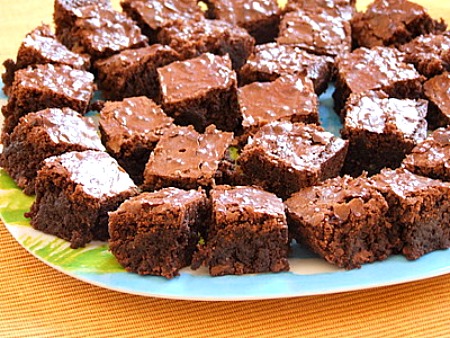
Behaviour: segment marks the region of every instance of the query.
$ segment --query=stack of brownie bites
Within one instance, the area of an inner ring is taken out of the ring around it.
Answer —
[[[1,133],[2,149],[0,165],[35,202],[27,214],[34,228],[69,241],[72,248],[82,247],[93,240],[108,241],[111,252],[128,272],[173,278],[185,267],[207,267],[211,276],[288,271],[290,246],[303,245],[339,268],[351,269],[401,253],[411,261],[431,251],[450,248],[450,34],[444,21],[433,19],[422,6],[406,0],[376,0],[360,13],[351,0],[267,0],[122,0],[120,12],[106,0],[54,0],[54,32],[47,24],[37,27],[25,37],[15,60],[4,61],[3,89],[10,99],[2,109],[5,120]],[[319,97],[334,82],[334,108],[344,124],[339,137],[320,127]]]

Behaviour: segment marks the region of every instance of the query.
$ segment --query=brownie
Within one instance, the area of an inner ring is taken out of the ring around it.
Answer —
[[[194,58],[204,53],[210,53],[218,55],[223,55],[228,54],[232,61],[233,69],[239,69],[246,61],[253,50],[255,41],[253,37],[244,29],[233,25],[225,21],[219,20],[204,20],[190,20],[192,21],[177,20],[170,26],[165,27],[161,29],[158,35],[158,41],[162,44],[168,45],[181,54],[184,59]]]
[[[426,79],[416,71],[413,65],[404,62],[404,54],[394,48],[386,47],[375,47],[371,49],[360,48],[349,54],[341,55],[336,58],[337,77],[336,84],[336,89],[333,95],[336,110],[344,117],[342,109],[347,99],[351,93],[357,94],[370,90],[382,90],[389,94],[389,96],[397,98],[418,98],[422,96],[422,82]]]
[[[150,43],[157,43],[157,35],[162,28],[172,26],[176,20],[188,21],[192,19],[198,19],[203,17],[203,13],[198,5],[196,0],[122,0],[120,4],[124,12],[138,24],[142,31],[149,39]]]
[[[425,140],[416,145],[403,161],[402,166],[413,173],[435,179],[439,179],[443,181],[450,181],[450,126],[437,129],[430,134]]]
[[[294,45],[279,45],[276,43],[270,43],[256,46],[254,52],[248,59],[246,63],[239,71],[239,82],[242,85],[257,81],[262,82],[272,81],[285,74],[304,73],[313,81],[315,90],[318,95],[325,91],[332,76],[333,59],[326,56],[320,56],[311,54]]]
[[[208,8],[207,13],[208,18],[213,19],[219,19],[229,22],[234,25],[244,28],[254,37],[257,44],[273,42],[278,34],[278,27],[280,22],[281,10],[277,3],[277,0],[258,0],[250,2],[243,0],[206,0]]]
[[[209,124],[215,124],[220,130],[232,131],[240,124],[241,118],[237,94],[237,81],[235,72],[232,70],[230,58],[226,55],[222,57],[207,53],[196,58],[172,63],[166,66],[157,69],[161,91],[161,105],[167,114],[174,117],[177,124],[184,125],[192,125],[201,133]]]
[[[315,185],[324,180],[338,175],[341,169],[347,152],[348,142],[336,137],[319,126],[311,124],[284,122],[273,122],[263,126],[249,141],[242,151],[238,161],[249,183],[260,186],[284,199],[304,187]]]
[[[161,188],[170,186],[187,189],[195,189],[199,187],[210,187],[215,185],[215,178],[220,163],[223,159],[226,151],[230,145],[234,134],[217,130],[212,125],[207,127],[205,133],[199,134],[192,126],[184,127],[175,127],[168,130],[162,135],[154,150],[151,154],[144,171],[144,182],[142,186],[142,190],[156,190]]]
[[[354,0],[287,0],[286,5],[284,9],[285,12],[294,11],[301,9],[306,9],[323,10],[327,11],[329,15],[341,17],[343,19],[347,21],[351,20],[354,14],[356,1]]]
[[[180,55],[168,46],[154,44],[153,46],[136,49],[126,50],[119,53],[108,58],[100,60],[95,63],[95,67],[97,71],[98,85],[105,97],[114,100],[120,100],[126,97],[141,96],[146,96],[153,99],[157,99],[160,96],[159,89],[158,77],[156,69],[163,66],[180,59]]]
[[[266,124],[277,120],[295,122],[314,123],[319,124],[318,100],[312,81],[307,77],[302,74],[297,75],[284,75],[272,82],[255,82],[239,88],[238,91],[239,103],[243,118],[242,124],[244,138],[253,134],[262,126]]]
[[[383,167],[398,168],[405,157],[415,146],[426,138],[427,132],[426,116],[428,103],[424,100],[413,100],[407,99],[401,100],[389,97],[384,92],[368,92],[357,94],[352,94],[347,102],[346,109],[346,116],[341,134],[343,138],[349,140],[349,147],[347,157],[342,171],[355,177],[366,171],[371,175],[378,173]]]
[[[102,144],[100,138],[97,133],[97,129],[91,120],[83,117],[69,108],[50,108],[33,113],[30,113],[22,117],[10,136],[8,144],[4,145],[2,153],[0,155],[0,164],[14,180],[20,188],[23,188],[25,193],[30,195],[34,193],[34,185],[37,172],[43,164],[43,160],[49,157],[71,151],[97,150],[102,151],[105,149]]]
[[[373,187],[369,183],[365,177],[353,178],[345,176],[330,179],[317,186],[304,188],[285,201],[289,230],[293,238],[301,245],[306,246],[330,263],[346,269],[360,268],[362,264],[369,263],[386,259],[399,246],[398,235],[387,220],[388,205],[384,197]]]
[[[120,264],[129,272],[133,272],[143,275],[154,275],[172,278],[179,275],[179,270],[184,267],[189,266],[199,238],[199,231],[204,225],[209,204],[205,192],[201,190],[193,190],[187,191],[171,187],[150,193],[146,192],[131,198],[120,205],[117,211],[109,213],[109,248]]]
[[[151,100],[145,97],[133,97],[117,102],[107,102],[100,113],[99,124],[102,139],[108,151],[129,174],[136,184],[141,184],[143,180],[143,171],[151,153],[164,132],[172,125],[173,119],[167,116],[158,105]]]
[[[400,50],[405,53],[405,61],[414,64],[416,68],[420,73],[429,78],[442,73],[446,71],[450,71],[450,31],[444,34],[436,35],[432,34],[420,36],[406,44],[399,46]]]
[[[75,24],[76,20],[83,15],[83,11],[80,10],[85,7],[94,6],[100,6],[111,9],[112,8],[110,0],[54,0],[54,10],[53,15],[55,26],[55,33],[59,40],[65,45],[69,45],[71,37],[69,33],[72,28]]]
[[[8,103],[2,108],[2,112],[5,118],[3,132],[10,133],[17,124],[20,117],[30,112],[35,112],[47,108],[56,108],[69,107],[81,114],[85,114],[87,110],[92,94],[94,86],[93,82],[94,76],[87,71],[74,69],[66,65],[43,64],[19,70],[15,73],[15,78],[10,90],[10,95]]]
[[[414,174],[402,169],[393,170],[385,169],[379,174],[370,178],[373,184],[385,197],[389,205],[388,220],[399,234],[401,245],[401,252],[408,260],[414,260],[429,252],[440,249],[450,248],[450,183],[435,180]]]
[[[278,44],[293,44],[313,54],[335,56],[350,52],[352,47],[351,28],[349,21],[326,10],[321,10],[319,7],[314,9],[298,9],[294,11],[286,13],[280,23],[280,30],[278,38],[276,39]]]
[[[366,11],[357,13],[352,20],[352,35],[356,45],[366,47],[400,45],[408,42],[417,36],[432,33],[436,34],[444,32],[447,26],[441,18],[440,21],[432,19],[424,7],[408,0],[375,0],[367,7]]]
[[[126,15],[106,6],[96,5],[81,7],[76,9],[77,16],[75,21],[71,27],[64,30],[60,39],[73,51],[82,54],[86,54],[90,55],[92,61],[111,56],[124,50],[142,47],[146,46],[148,40],[141,32],[140,28],[130,19]]]
[[[93,239],[105,241],[109,238],[108,231],[108,212],[113,211],[126,199],[137,194],[137,189],[130,177],[117,163],[114,159],[104,152],[87,150],[82,152],[68,152],[58,156],[54,156],[46,159],[43,166],[38,172],[35,189],[36,193],[36,199],[31,208],[30,212],[25,215],[31,219],[30,224],[36,229],[56,236],[70,242],[70,247],[75,249],[84,246]]]
[[[450,73],[447,72],[434,77],[425,82],[424,87],[424,93],[429,102],[429,107],[427,119],[432,129],[449,125],[450,123]]]
[[[282,201],[274,195],[255,187],[243,186],[235,187],[220,185],[210,191],[211,200],[212,218],[207,241],[194,256],[192,268],[196,269],[202,264],[208,267],[210,275],[215,276],[270,272],[280,272],[289,270],[288,255],[289,244],[286,217]]]
[[[58,41],[48,25],[42,24],[27,34],[18,51],[15,63],[12,59],[7,59],[3,64],[6,70],[2,75],[2,79],[4,84],[3,91],[8,94],[9,89],[13,82],[15,71],[32,65],[49,63],[56,64],[63,64],[68,65],[75,69],[79,69],[88,70],[90,66],[89,58],[72,52],[66,47]]]

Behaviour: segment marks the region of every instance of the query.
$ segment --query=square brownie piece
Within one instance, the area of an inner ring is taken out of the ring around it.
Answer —
[[[233,134],[216,130],[214,126],[209,126],[203,134],[197,133],[191,125],[187,127],[175,127],[165,132],[151,154],[144,171],[144,182],[141,189],[148,190],[156,190],[161,188],[170,186],[187,189],[195,189],[199,187],[210,187],[215,185],[215,179],[219,168],[220,162],[224,159],[225,154],[231,143],[233,138]]]
[[[392,170],[387,168],[379,174],[371,178],[372,183],[385,197],[389,205],[388,220],[397,230],[402,245],[401,252],[407,259],[414,260],[429,252],[450,247],[450,183],[440,181],[413,174],[403,169]]]
[[[133,272],[143,275],[154,275],[172,278],[179,275],[179,269],[191,265],[191,260],[199,239],[199,233],[208,217],[209,202],[204,191],[200,190],[193,190],[187,191],[171,187],[150,193],[143,193],[127,200],[116,211],[109,213],[109,248],[120,264],[129,272]]]
[[[257,81],[262,82],[272,81],[285,74],[305,73],[313,82],[316,93],[319,95],[325,91],[332,76],[332,70],[334,61],[330,57],[311,54],[294,45],[279,45],[276,43],[270,43],[256,46],[254,52],[248,59],[245,65],[239,71],[239,82],[242,85]]]
[[[104,152],[87,150],[82,152],[73,151],[46,159],[43,166],[38,172],[35,189],[36,193],[36,199],[31,208],[30,212],[25,215],[31,219],[30,223],[37,230],[54,235],[70,242],[70,247],[75,249],[84,246],[93,239],[105,241],[109,238],[108,231],[108,212],[113,211],[125,200],[137,194],[138,190],[129,176],[117,163],[111,156]]]
[[[371,186],[365,177],[353,178],[346,176],[329,179],[317,186],[305,188],[296,193],[286,201],[288,223],[290,232],[299,244],[305,245],[330,263],[346,269],[360,268],[362,264],[383,260],[393,253],[398,245],[398,234],[392,231],[391,225],[387,220],[388,205],[385,199],[376,189]]]
[[[143,174],[145,166],[149,158],[150,154],[154,149],[156,144],[167,129],[172,126],[173,119],[167,116],[160,107],[150,99],[143,97],[133,97],[117,102],[106,102],[100,113],[99,123],[99,127],[103,141],[108,151],[129,174],[136,184],[141,184],[143,180]]]
[[[232,61],[233,69],[239,69],[246,61],[253,50],[255,42],[254,38],[244,29],[222,20],[208,20],[204,19],[187,21],[183,20],[178,20],[171,25],[163,28],[158,35],[158,40],[160,44],[168,45],[181,54],[184,59],[188,59],[196,57],[204,53],[210,53],[218,55],[223,55],[228,54]]]
[[[122,13],[118,12],[113,9],[106,6],[96,5],[90,5],[92,6],[80,7],[76,10],[77,16],[75,22],[70,28],[65,30],[61,38],[72,51],[82,54],[86,54],[90,55],[92,61],[111,56],[124,50],[143,47],[147,45],[148,38],[141,34],[140,29],[135,22]]]
[[[66,47],[58,41],[48,25],[43,24],[27,34],[18,51],[15,63],[12,59],[7,59],[3,64],[6,70],[2,75],[2,79],[4,84],[3,90],[7,95],[10,86],[12,85],[15,71],[32,65],[49,63],[56,64],[63,64],[68,65],[75,69],[79,69],[88,70],[90,66],[89,58],[72,52]]]
[[[280,31],[277,39],[277,43],[282,44],[295,45],[313,54],[335,56],[350,52],[352,47],[351,28],[349,21],[339,16],[324,9],[317,8],[315,9],[298,9],[294,11],[286,13],[283,17],[280,24]]]
[[[19,187],[24,189],[24,193],[31,195],[34,194],[34,186],[37,173],[46,158],[64,153],[70,151],[96,150],[102,151],[106,150],[102,144],[95,125],[90,119],[82,116],[69,108],[50,108],[23,116],[9,137],[0,155],[0,164],[8,173],[12,177]]]
[[[352,34],[356,45],[370,48],[376,46],[381,46],[400,45],[408,42],[417,36],[432,33],[438,34],[444,32],[447,26],[442,19],[439,21],[432,19],[424,7],[408,0],[374,0],[367,8],[365,12],[356,13],[352,21]]]
[[[348,142],[336,137],[319,126],[311,124],[284,122],[273,122],[263,126],[249,141],[243,150],[238,160],[241,168],[248,180],[248,184],[257,185],[285,199],[295,192],[304,187],[315,185],[324,180],[338,175],[342,167],[347,152]]]
[[[450,123],[450,73],[447,72],[434,77],[425,82],[424,89],[425,98],[429,100],[429,107],[427,119],[432,129],[449,125]]]
[[[422,95],[422,83],[426,79],[416,71],[413,65],[404,62],[404,54],[394,48],[386,47],[375,47],[371,49],[363,48],[356,49],[350,54],[338,56],[336,60],[337,77],[336,82],[336,89],[333,95],[336,110],[344,117],[342,109],[347,99],[351,93],[357,94],[370,90],[382,90],[389,94],[389,96],[397,98],[420,98]]]
[[[420,36],[406,44],[399,46],[400,50],[405,53],[405,61],[413,64],[420,73],[429,78],[442,73],[446,71],[450,71],[450,32],[438,35],[433,34]]]
[[[297,75],[284,75],[272,82],[255,82],[239,88],[238,91],[239,103],[243,117],[242,124],[244,138],[252,135],[262,126],[268,123],[279,120],[284,121],[310,123],[319,124],[318,102],[318,98],[315,93],[312,81],[307,77],[302,74]]]
[[[232,70],[230,58],[226,55],[222,57],[207,53],[196,58],[184,61],[179,61],[157,69],[161,91],[161,103],[164,110],[167,114],[174,117],[177,124],[186,125],[192,125],[201,133],[209,124],[215,124],[220,130],[232,131],[240,124],[241,118],[237,94],[237,82],[236,73]]]
[[[207,17],[211,19],[217,19],[229,22],[234,25],[244,28],[255,38],[257,44],[273,42],[278,34],[278,27],[280,22],[281,10],[276,0],[258,0],[250,2],[244,0],[206,0],[208,8],[207,13]]]
[[[383,92],[370,92],[352,94],[347,102],[346,109],[346,116],[341,134],[343,138],[349,140],[349,147],[347,157],[342,171],[355,177],[366,171],[371,175],[378,173],[383,167],[398,168],[405,157],[415,146],[426,138],[427,132],[427,125],[426,118],[428,103],[424,100],[412,100],[408,99],[402,100],[390,98]]]
[[[124,12],[138,24],[142,31],[149,39],[149,43],[157,43],[157,35],[162,28],[172,26],[176,20],[188,21],[194,19],[201,19],[204,15],[196,0],[122,0],[120,4]]]
[[[100,60],[95,63],[95,67],[97,71],[98,83],[99,88],[107,99],[120,100],[127,97],[140,96],[146,96],[153,99],[158,99],[160,94],[159,90],[158,75],[156,69],[175,61],[180,60],[180,55],[168,46],[154,44],[154,45],[137,49],[126,50],[119,53],[108,58]]]
[[[194,256],[192,267],[196,269],[202,264],[208,267],[210,275],[215,276],[270,272],[280,272],[289,270],[288,255],[289,243],[286,217],[282,201],[273,194],[255,187],[243,186],[234,187],[221,185],[214,188],[210,193],[212,207],[212,219],[206,243]]]
[[[69,107],[81,114],[85,114],[88,108],[94,87],[94,75],[86,71],[74,69],[66,65],[43,64],[19,70],[15,74],[15,78],[10,90],[10,95],[8,103],[2,108],[2,112],[5,118],[3,132],[10,133],[17,124],[20,117],[30,112],[35,112],[47,108],[56,108]]]
[[[69,33],[72,28],[75,24],[76,20],[83,15],[82,8],[92,6],[99,6],[111,9],[112,7],[110,0],[54,0],[54,10],[53,15],[55,26],[55,33],[59,40],[65,45],[69,45],[71,37]]]
[[[413,173],[435,179],[439,179],[443,181],[450,181],[450,126],[437,129],[430,134],[424,141],[416,145],[403,161],[402,166]]]

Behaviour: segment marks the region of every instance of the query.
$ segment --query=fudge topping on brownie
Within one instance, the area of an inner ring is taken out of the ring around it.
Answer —
[[[81,70],[74,69],[65,65],[57,65],[48,64],[44,65],[37,65],[36,67],[19,70],[16,74],[16,81],[21,83],[23,87],[36,89],[39,90],[44,87],[55,92],[61,92],[66,96],[81,101],[89,101],[92,93],[92,83],[95,77],[91,73]]]
[[[85,193],[95,198],[99,198],[117,195],[128,189],[134,189],[135,185],[127,173],[123,169],[117,166],[117,162],[105,152],[95,151],[85,151],[83,152],[69,152],[59,156],[49,158],[44,162],[49,163],[53,161],[58,161],[61,166],[69,173],[71,180],[82,187]],[[95,173],[95,177],[92,175],[86,175],[86,173]],[[111,170],[111,168],[118,168],[120,170]]]
[[[351,28],[348,21],[325,10],[303,10],[299,9],[295,11],[286,13],[281,21],[279,37],[276,39],[279,44],[294,44],[310,52],[315,54],[335,56],[351,51]]]
[[[150,142],[157,142],[168,127],[172,125],[173,119],[167,116],[159,106],[151,100],[145,97],[136,97],[132,98],[127,98],[119,102],[107,102],[101,112],[99,122],[102,128],[108,133],[109,137],[107,143],[108,148],[115,152],[119,152],[123,143],[128,139],[134,136],[144,136]]]
[[[175,62],[167,66],[158,69],[160,80],[162,87],[161,89],[164,103],[173,103],[182,101],[192,97],[199,97],[205,95],[209,90],[226,89],[236,83],[236,75],[232,68],[230,59],[227,55],[222,57],[206,53],[194,59],[181,62]]]
[[[175,127],[165,132],[150,158],[145,171],[144,176],[148,175],[150,172],[154,175],[160,175],[164,177],[170,176],[185,177],[189,178],[191,177],[208,179],[213,177],[218,167],[219,162],[223,157],[233,137],[233,133],[223,132],[216,130],[214,125],[210,125],[202,135],[196,132],[192,126],[184,127]]]
[[[368,91],[367,96],[364,94],[359,97],[359,105],[352,105],[347,111],[345,122],[346,128],[361,128],[373,133],[381,134],[391,130],[396,129],[404,135],[404,137],[412,140],[416,143],[420,142],[426,138],[426,134],[427,124],[425,118],[427,111],[428,103],[424,100],[417,101],[408,99],[402,100],[387,97],[380,94],[381,97],[377,97],[374,93]]]
[[[224,215],[225,219],[236,220],[236,213],[244,214],[243,213],[251,212],[254,218],[263,217],[268,214],[273,215],[284,215],[284,207],[280,199],[276,195],[255,187],[245,186],[237,186],[232,188],[228,186],[217,186],[211,193],[214,203],[215,213]],[[226,226],[227,224],[226,220],[223,222],[217,222],[217,225]]]
[[[266,150],[269,155],[278,158],[282,158],[298,170],[306,169],[316,169],[320,170],[323,162],[335,155],[340,150],[345,147],[346,141],[336,137],[332,134],[325,131],[316,125],[294,124],[287,122],[274,122],[264,126],[259,130],[254,139],[248,142],[254,147],[259,145]]]
[[[101,142],[94,124],[92,121],[86,118],[80,118],[80,115],[76,112],[69,108],[57,109],[59,108],[51,108],[41,112],[39,121],[42,127],[44,127],[47,134],[50,138],[52,142],[57,143],[63,142],[73,144],[79,144],[91,149],[96,149],[104,151],[104,147]],[[27,119],[26,115],[23,119]]]
[[[405,61],[414,64],[420,73],[428,77],[430,77],[441,73],[445,71],[450,71],[450,33],[447,33],[439,35],[423,35],[416,38],[407,44],[399,46],[400,50],[405,53]]]
[[[405,63],[403,60],[404,55],[396,49],[387,47],[375,47],[372,49],[360,48],[349,54],[338,57],[337,61],[339,70],[341,76],[345,77],[347,85],[353,93],[357,93],[372,89],[381,89],[390,86],[394,82],[406,81],[421,78],[413,65]]]
[[[196,1],[188,0],[129,0],[125,0],[121,2],[121,4],[125,11],[131,14],[131,17],[139,22],[141,21],[152,29],[155,30],[172,24],[174,20],[181,19],[188,20],[193,18],[202,16],[201,10]]]

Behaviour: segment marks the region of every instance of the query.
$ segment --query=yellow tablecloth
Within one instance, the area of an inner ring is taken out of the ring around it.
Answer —
[[[151,336],[166,337],[170,336],[227,337],[235,336],[258,337],[262,336],[307,337],[338,336],[351,337],[399,337],[450,336],[450,274],[422,281],[394,286],[354,292],[310,297],[264,301],[230,302],[199,302],[164,300],[123,294],[107,290],[81,282],[54,270],[30,255],[13,238],[0,222],[0,337],[138,337]],[[41,22],[51,23],[52,0],[27,1],[23,0],[0,0],[0,61],[14,56],[25,34]],[[450,1],[419,0],[421,4],[427,6],[434,17],[443,17],[450,23]]]

